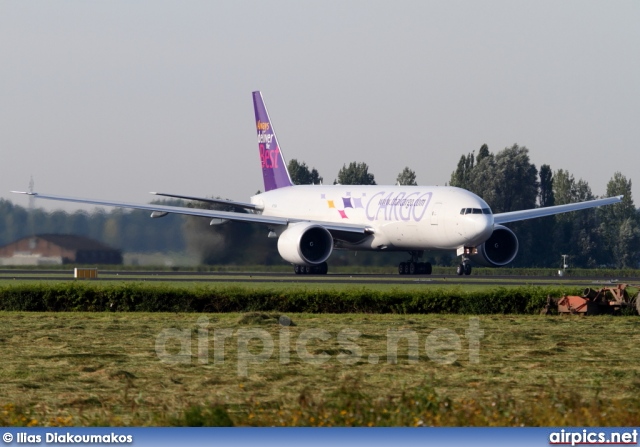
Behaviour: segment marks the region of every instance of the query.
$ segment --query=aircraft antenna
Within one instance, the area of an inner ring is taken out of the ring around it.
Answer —
[[[29,195],[29,212],[33,211],[33,210],[35,206],[35,198],[33,195]],[[34,180],[32,175],[31,175],[29,183],[29,192],[33,194],[34,188]]]
[[[33,195],[29,195],[28,209],[27,213],[28,217],[28,231],[30,235],[35,235],[35,224],[34,220],[35,220],[34,214],[35,204],[35,198]],[[33,175],[31,175],[29,183],[29,192],[33,194],[34,188],[34,182]]]

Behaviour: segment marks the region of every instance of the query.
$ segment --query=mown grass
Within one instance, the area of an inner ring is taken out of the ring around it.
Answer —
[[[185,425],[298,426],[531,425],[640,425],[640,365],[634,359],[640,358],[640,317],[545,317],[534,315],[461,315],[287,314],[293,324],[283,327],[280,313],[212,313],[0,312],[0,425]],[[417,363],[405,339],[398,344],[397,363],[389,363],[389,335],[400,332],[418,337]],[[245,346],[239,340],[254,334],[273,342],[272,354],[258,362],[257,357],[266,350],[262,340],[251,338]],[[481,332],[476,363],[470,341],[476,323]],[[223,350],[213,342],[216,330],[231,331]],[[313,363],[304,357],[307,353],[313,356],[327,355],[326,361]],[[177,357],[186,339],[192,350],[183,357]],[[178,330],[188,338],[161,338]],[[299,344],[305,334],[318,336]],[[157,350],[158,340],[164,340],[164,349]],[[436,353],[452,355],[443,360]],[[340,334],[353,338],[340,341]]]

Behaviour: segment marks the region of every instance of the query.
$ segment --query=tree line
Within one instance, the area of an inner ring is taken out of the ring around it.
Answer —
[[[196,255],[205,264],[274,264],[283,262],[278,254],[275,239],[267,238],[267,230],[261,224],[235,223],[210,226],[208,219],[190,216],[171,215],[151,220],[147,211],[114,209],[108,212],[98,210],[92,213],[30,210],[0,198],[0,246],[32,234],[63,233],[87,236],[127,252],[189,252]],[[568,255],[572,267],[594,268],[601,266],[635,268],[640,260],[640,212],[635,208],[631,194],[631,181],[616,171],[607,185],[606,196],[625,195],[621,204],[508,224],[517,234],[521,249],[513,264],[517,267],[546,267],[560,265],[561,255]],[[546,164],[537,169],[530,161],[528,148],[515,144],[493,154],[485,144],[478,150],[461,156],[456,169],[452,172],[448,185],[468,189],[483,198],[496,213],[571,203],[595,199],[587,182],[562,169],[554,171]],[[403,253],[359,253],[335,251],[330,262],[336,264],[386,265],[395,264],[407,256]],[[376,185],[375,177],[365,162],[353,162],[343,165],[332,183],[347,185]],[[293,158],[287,165],[294,184],[321,184],[324,180],[317,170]],[[458,261],[451,253],[427,253],[428,260],[434,264],[451,265]],[[406,166],[397,176],[396,183],[402,185],[417,185],[415,172]],[[163,204],[225,209],[224,205],[161,200]]]
[[[614,205],[508,224],[516,233],[520,243],[520,253],[514,262],[514,266],[531,267],[556,265],[563,254],[568,255],[574,267],[593,268],[604,266],[635,268],[640,260],[640,215],[633,202],[631,191],[632,181],[617,171],[608,182],[605,197],[624,195],[622,203]],[[484,199],[496,213],[579,202],[597,198],[585,180],[577,179],[567,170],[559,169],[554,172],[549,165],[543,164],[539,170],[530,162],[528,148],[515,144],[495,154],[491,153],[485,144],[480,148],[476,156],[474,151],[460,158],[456,170],[452,172],[449,184],[470,190]]]
[[[178,215],[168,215],[160,219],[151,219],[149,211],[114,209],[107,212],[97,208],[92,212],[78,211],[70,213],[60,210],[48,212],[40,208],[29,209],[15,204],[5,199],[0,199],[0,247],[19,239],[36,234],[73,234],[91,238],[127,252],[185,252],[186,244],[183,229],[183,218]],[[178,201],[159,201],[164,204],[176,204]]]

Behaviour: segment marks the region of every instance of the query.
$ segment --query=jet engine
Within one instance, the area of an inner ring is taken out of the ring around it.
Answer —
[[[278,250],[281,257],[287,261],[296,265],[302,265],[311,266],[321,264],[326,261],[331,254],[333,249],[333,238],[327,229],[319,225],[306,222],[300,222],[289,226],[279,237],[278,242]]]
[[[500,225],[497,225],[489,239],[481,245],[477,247],[477,254],[471,255],[469,259],[480,265],[491,267],[498,267],[503,266],[511,262],[517,256],[519,245],[518,240],[514,232],[508,228]]]

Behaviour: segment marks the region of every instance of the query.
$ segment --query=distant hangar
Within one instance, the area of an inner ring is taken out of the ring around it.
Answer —
[[[41,234],[22,238],[0,248],[0,265],[57,265],[74,263],[81,264],[101,265],[106,264],[122,264],[123,260],[121,251],[107,246],[95,240],[86,237],[66,234]]]

